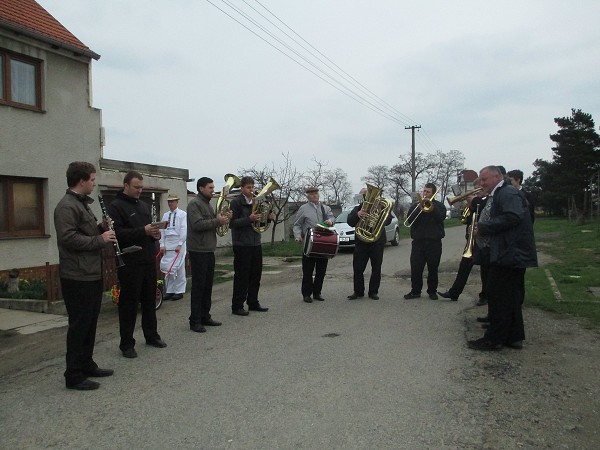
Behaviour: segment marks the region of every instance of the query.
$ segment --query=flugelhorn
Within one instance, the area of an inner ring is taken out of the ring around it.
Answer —
[[[450,206],[451,206],[458,202],[463,200],[472,195],[475,195],[483,191],[483,187],[478,187],[473,190],[457,195],[453,197],[447,197],[446,199]]]
[[[269,202],[265,200],[265,197],[274,191],[280,189],[279,185],[271,176],[269,181],[253,199],[251,215],[258,212],[261,216],[260,219],[252,224],[254,230],[259,233],[265,232],[269,227],[268,216],[272,206]]]
[[[129,253],[141,250],[142,248],[138,246],[131,246],[126,248],[121,251],[119,244],[117,240],[113,243],[116,257],[116,267],[119,268],[125,266],[125,264],[121,256],[126,253]],[[108,229],[115,232],[112,220],[108,214],[104,203],[102,195],[98,195],[98,198],[102,213],[103,219],[107,225]]]
[[[230,190],[241,186],[240,179],[236,175],[232,174],[225,174],[224,179],[226,183],[223,187],[215,208],[215,215],[221,214],[222,215],[227,215],[231,212],[230,206],[230,202],[227,198]],[[222,237],[226,235],[229,229],[229,222],[224,224],[220,225],[216,228],[216,234]]]
[[[392,202],[386,199],[381,196],[383,189],[367,184],[367,192],[363,200],[362,209],[368,214],[360,219],[355,228],[356,235],[363,241],[369,243],[377,242],[385,226],[385,222],[392,208]]]

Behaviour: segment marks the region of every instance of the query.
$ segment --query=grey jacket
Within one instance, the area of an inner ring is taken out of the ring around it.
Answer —
[[[96,281],[102,279],[102,249],[111,244],[105,243],[100,234],[100,230],[97,224],[97,220],[88,205],[95,200],[67,189],[65,196],[59,202],[54,211],[54,222],[57,235],[57,241],[59,253],[59,273],[61,278],[83,281]]]
[[[315,226],[318,223],[329,219],[334,222],[335,218],[330,207],[320,202],[317,205],[307,202],[299,208],[296,214],[293,229],[294,237],[297,238],[304,237],[308,229]],[[323,217],[323,208],[325,213],[325,217]]]
[[[194,252],[215,252],[217,240],[216,233],[216,229],[219,224],[214,209],[210,204],[210,200],[206,198],[200,193],[188,203],[187,212],[187,250]]]

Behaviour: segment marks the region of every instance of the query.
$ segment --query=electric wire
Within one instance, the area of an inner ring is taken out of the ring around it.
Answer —
[[[310,47],[308,48],[252,6],[245,0],[241,1],[309,55],[328,69],[330,73],[310,60],[295,49],[261,24],[248,12],[234,5],[229,0],[220,0],[236,14],[251,25],[248,26],[210,0],[205,0],[211,5],[276,50],[300,66],[348,97],[378,114],[401,125],[406,126],[416,121],[403,114],[387,102],[379,97],[340,67],[305,39],[259,1],[255,0],[259,5],[287,29]],[[426,133],[416,135],[416,139],[425,148],[434,152],[437,147]],[[254,31],[251,27],[261,31]],[[262,32],[265,36],[258,34]]]

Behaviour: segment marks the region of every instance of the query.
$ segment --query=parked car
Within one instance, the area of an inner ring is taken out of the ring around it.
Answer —
[[[351,210],[343,210],[337,217],[335,221],[335,227],[339,234],[339,242],[340,248],[352,248],[355,244],[355,229],[347,224],[347,218]],[[390,212],[392,219],[389,225],[385,226],[386,240],[388,242],[393,246],[399,246],[400,234],[398,220],[394,212]]]

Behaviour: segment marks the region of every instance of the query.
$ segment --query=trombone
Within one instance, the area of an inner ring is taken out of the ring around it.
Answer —
[[[407,217],[403,224],[405,227],[410,228],[414,224],[417,219],[423,212],[428,213],[432,212],[434,208],[434,204],[433,201],[438,192],[440,188],[438,187],[430,199],[428,198],[421,198],[421,194],[418,194],[418,200],[419,206],[414,208],[411,212]],[[415,215],[415,211],[417,214]]]

